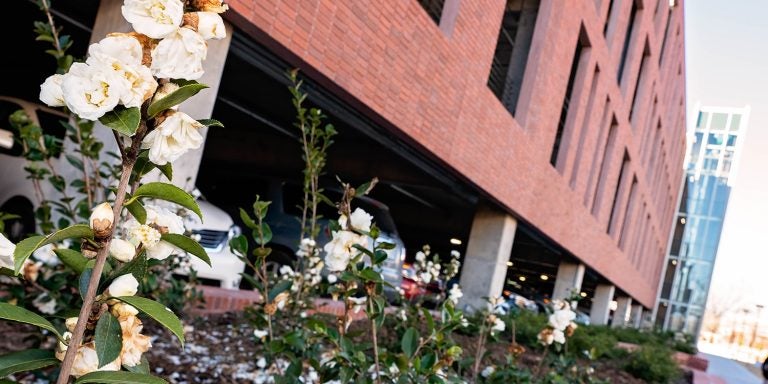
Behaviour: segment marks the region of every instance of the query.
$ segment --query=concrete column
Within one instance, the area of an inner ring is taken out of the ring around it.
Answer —
[[[610,307],[615,291],[615,286],[610,284],[600,284],[596,287],[590,314],[590,323],[593,325],[607,325],[610,312]]]
[[[623,296],[616,299],[617,303],[617,308],[614,313],[613,320],[611,326],[615,328],[625,327],[629,319],[631,307],[632,307],[632,298],[630,297]]]
[[[226,39],[206,41],[208,48],[206,60],[203,61],[204,75],[197,81],[210,86],[180,105],[179,110],[188,114],[195,119],[204,119],[211,118],[232,36],[232,26],[225,22],[227,33]],[[91,43],[97,42],[111,32],[128,32],[132,31],[130,24],[124,19],[121,13],[122,1],[101,1],[92,32]],[[205,143],[199,148],[188,152],[173,163],[173,184],[189,191],[194,187]],[[116,145],[109,129],[102,125],[103,129],[97,129],[97,135],[105,144],[105,150],[117,151]],[[167,181],[156,171],[152,171],[145,179],[145,181]],[[205,138],[208,128],[203,128],[200,133]],[[220,120],[226,125],[226,118],[221,116]]]
[[[581,289],[582,284],[585,271],[585,266],[579,263],[561,262],[559,265],[552,296],[553,299],[560,300],[569,298],[574,290],[578,293]]]
[[[460,307],[469,311],[483,309],[487,303],[483,297],[497,297],[502,293],[507,271],[507,263],[510,257],[513,242],[517,223],[513,217],[506,213],[490,207],[482,206],[477,209],[473,222],[461,276],[460,284],[464,294]]]
[[[630,320],[632,326],[636,329],[640,329],[642,325],[642,320],[644,311],[643,306],[639,304],[632,305]]]

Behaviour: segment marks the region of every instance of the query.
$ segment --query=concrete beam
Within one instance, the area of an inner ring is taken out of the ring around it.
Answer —
[[[611,326],[614,328],[618,328],[625,327],[629,319],[631,309],[632,305],[632,298],[630,297],[623,296],[616,299],[617,304],[617,308],[614,313],[613,320]]]
[[[610,313],[610,307],[615,291],[615,286],[608,284],[601,284],[597,285],[593,299],[592,306],[590,313],[590,323],[593,325],[607,325]]]
[[[510,257],[517,225],[517,221],[509,214],[490,207],[482,206],[477,209],[473,222],[461,276],[460,283],[464,294],[460,306],[468,311],[479,310],[485,307],[486,303],[484,297],[496,297],[501,295],[507,272],[507,263]]]
[[[585,271],[585,266],[579,263],[561,262],[559,265],[552,296],[553,299],[560,300],[569,298],[574,290],[577,293],[581,292],[581,288]]]

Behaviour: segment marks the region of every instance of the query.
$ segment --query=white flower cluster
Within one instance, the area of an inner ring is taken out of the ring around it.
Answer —
[[[556,300],[552,302],[553,312],[548,319],[548,325],[539,333],[538,338],[539,342],[544,345],[551,345],[552,343],[565,344],[566,338],[572,335],[577,326],[573,320],[576,318],[576,314],[571,309],[569,303],[565,301]]]
[[[453,284],[451,289],[449,290],[448,299],[450,301],[455,305],[457,305],[461,297],[463,297],[463,293],[460,288],[458,284]]]
[[[0,232],[0,268],[14,269],[14,261],[13,254],[15,250],[16,245],[9,240]]]
[[[157,100],[171,93],[178,86],[163,79],[198,80],[204,73],[202,63],[207,54],[207,39],[221,39],[226,37],[226,30],[220,14],[229,8],[219,0],[196,0],[189,2],[196,11],[185,13],[185,5],[183,0],[125,0],[121,10],[123,16],[133,27],[136,32],[126,33],[113,33],[89,47],[87,62],[73,64],[67,73],[51,75],[41,86],[39,99],[51,107],[66,107],[83,119],[95,121],[120,105],[127,108],[140,107],[146,100]],[[199,130],[203,125],[184,113],[170,110],[156,117],[157,127],[142,140],[142,149],[150,149],[149,158],[154,164],[163,165],[172,162],[188,150],[199,148],[203,140]],[[163,84],[158,91],[158,83]]]
[[[120,354],[117,359],[99,368],[98,360],[94,342],[89,342],[79,346],[77,352],[71,372],[73,376],[78,377],[94,371],[119,371],[121,366],[132,367],[140,364],[142,355],[151,347],[150,337],[141,334],[143,327],[142,322],[137,318],[138,310],[134,307],[114,299],[106,301],[110,306],[110,313],[117,318],[122,330],[122,346]],[[138,282],[132,274],[126,274],[115,279],[106,290],[106,294],[111,297],[132,296],[136,294],[138,287]],[[78,319],[74,317],[66,320],[65,324],[68,330],[64,335],[65,340],[71,337]],[[63,360],[68,347],[66,344],[59,342],[56,352],[56,356],[59,360]]]
[[[415,256],[414,270],[420,282],[424,284],[428,284],[433,281],[438,281],[440,278],[441,266],[437,259],[432,260],[428,260],[430,253],[430,246],[424,246],[422,251],[418,251]]]
[[[329,271],[334,272],[344,271],[352,259],[360,253],[354,246],[355,244],[365,247],[368,243],[368,237],[355,231],[368,233],[371,229],[372,221],[372,216],[360,208],[356,208],[351,214],[349,218],[345,215],[341,216],[338,221],[341,229],[332,233],[332,240],[325,245],[324,249],[326,253],[325,260],[325,264]]]

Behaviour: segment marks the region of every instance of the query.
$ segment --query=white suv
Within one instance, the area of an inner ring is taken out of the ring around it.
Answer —
[[[65,132],[59,121],[68,119],[68,115],[58,110],[35,103],[0,95],[0,212],[17,214],[21,218],[7,221],[7,228],[10,239],[17,242],[27,235],[36,232],[34,210],[38,198],[24,168],[28,165],[19,144],[13,142],[13,133],[10,129],[8,119],[13,112],[23,109],[33,122],[42,128],[44,133],[53,135],[64,142],[64,153],[74,153],[74,144],[65,139]],[[187,228],[206,250],[213,266],[209,266],[195,257],[191,257],[192,264],[200,278],[218,280],[222,288],[237,288],[245,265],[229,250],[228,241],[240,232],[228,213],[200,198],[198,202],[205,220],[204,224],[194,215],[190,215],[185,222]],[[80,171],[72,167],[63,154],[53,160],[52,164],[63,177],[68,180],[81,177]],[[42,182],[41,186],[44,196],[55,196],[58,194],[48,182]],[[110,136],[103,140],[107,147],[111,145]],[[186,274],[186,270],[176,270],[180,274]]]

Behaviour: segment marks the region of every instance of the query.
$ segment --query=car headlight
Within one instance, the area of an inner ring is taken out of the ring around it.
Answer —
[[[242,234],[242,231],[240,227],[236,225],[232,225],[229,230],[228,233],[228,239],[231,239],[238,236]]]

